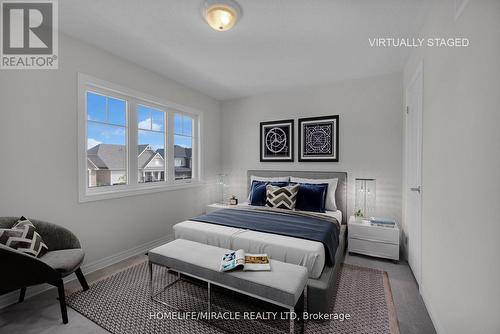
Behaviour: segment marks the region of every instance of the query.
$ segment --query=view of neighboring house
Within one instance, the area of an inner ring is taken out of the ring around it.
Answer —
[[[123,145],[105,144],[99,144],[87,150],[88,187],[126,184],[126,147]],[[156,182],[165,180],[165,156],[164,149],[159,149],[155,150],[151,145],[138,145],[138,182]],[[174,145],[175,169],[175,179],[187,179],[192,177],[192,149]]]
[[[175,144],[174,149],[174,153],[175,175],[176,179],[184,179],[192,177],[192,148],[186,148]]]
[[[159,149],[155,151],[150,145],[139,145],[138,148],[138,182],[152,182],[161,181],[165,180],[164,176],[165,166],[164,151],[163,149]]]

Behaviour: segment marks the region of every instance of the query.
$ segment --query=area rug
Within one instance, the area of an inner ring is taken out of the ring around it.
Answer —
[[[212,290],[212,314],[217,315],[208,322],[206,318],[207,288],[197,282],[181,280],[159,294],[158,298],[166,301],[187,312],[180,312],[150,299],[149,276],[147,262],[142,262],[97,282],[92,283],[88,291],[78,291],[67,297],[68,305],[103,328],[114,334],[200,333],[236,333],[241,334],[272,333],[287,333],[289,323],[287,310],[226,290],[216,288]],[[384,271],[344,264],[337,284],[338,292],[329,314],[322,314],[323,320],[305,320],[305,333],[348,333],[399,334],[399,328],[388,277]],[[153,289],[157,291],[176,277],[155,265],[154,276],[155,285]],[[301,325],[296,322],[295,329],[298,334],[301,329]]]

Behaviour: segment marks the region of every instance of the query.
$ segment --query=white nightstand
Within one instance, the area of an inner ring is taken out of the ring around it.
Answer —
[[[399,242],[400,232],[398,226],[392,227],[388,227],[372,226],[368,220],[356,220],[354,216],[351,216],[348,222],[348,251],[350,252],[373,256],[390,259],[397,261],[399,260]]]
[[[214,211],[221,209],[234,207],[234,205],[225,204],[217,203],[211,203],[213,204],[208,204],[206,208],[206,212],[207,214]]]

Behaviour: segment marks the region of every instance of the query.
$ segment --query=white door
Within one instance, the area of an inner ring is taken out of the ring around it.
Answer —
[[[422,195],[422,147],[423,83],[423,67],[421,63],[406,90],[406,142],[405,153],[406,161],[405,165],[406,170],[405,209],[405,226],[407,237],[407,243],[408,261],[417,282],[420,286],[421,280],[421,228],[422,224],[421,217]]]

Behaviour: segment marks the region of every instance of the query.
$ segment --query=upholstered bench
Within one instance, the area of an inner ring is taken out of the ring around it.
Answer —
[[[219,271],[222,256],[231,250],[182,239],[178,239],[148,251],[151,286],[151,298],[171,307],[175,307],[163,301],[156,299],[153,290],[153,265],[159,265],[178,273],[178,279],[181,274],[204,281],[208,283],[208,310],[210,314],[210,285],[213,284],[281,306],[294,313],[299,300],[303,294],[301,309],[307,304],[305,303],[308,273],[306,268],[302,266],[271,260],[271,271],[239,271],[223,272]],[[294,319],[290,316],[290,333],[294,333]]]

